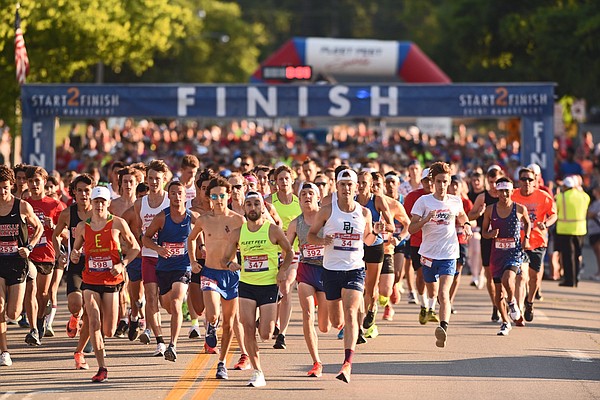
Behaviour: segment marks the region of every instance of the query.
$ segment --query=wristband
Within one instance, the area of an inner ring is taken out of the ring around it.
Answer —
[[[471,226],[469,222],[465,222],[463,225],[463,227],[467,225]]]
[[[229,260],[231,261],[229,261],[226,263],[226,267],[229,268],[233,261]]]

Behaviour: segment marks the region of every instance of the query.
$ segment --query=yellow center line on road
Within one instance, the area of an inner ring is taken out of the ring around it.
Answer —
[[[192,400],[204,400],[209,399],[216,389],[219,387],[221,380],[214,378],[216,372],[216,368],[218,363],[218,359],[212,367],[204,377],[199,385],[192,398]],[[233,356],[233,352],[229,351],[226,357],[225,361],[225,365],[229,365]],[[214,379],[210,379],[211,376]]]
[[[208,363],[211,355],[204,353],[199,353],[187,366],[185,371],[169,393],[166,398],[166,400],[178,400],[182,398],[192,386],[200,373]]]

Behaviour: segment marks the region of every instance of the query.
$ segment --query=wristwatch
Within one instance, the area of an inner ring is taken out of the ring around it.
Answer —
[[[33,250],[33,246],[30,244],[29,244],[25,246],[30,252]]]

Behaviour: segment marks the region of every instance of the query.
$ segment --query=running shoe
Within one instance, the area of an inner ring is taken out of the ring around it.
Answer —
[[[22,312],[21,317],[18,322],[19,327],[24,328],[30,328],[30,325],[27,319],[26,313],[23,313]]]
[[[499,311],[498,313],[498,308],[495,306],[493,306],[493,310],[492,314],[491,319],[493,322],[498,322],[500,320]]]
[[[105,382],[108,381],[107,370],[108,369],[104,368],[100,367],[97,373],[97,374],[92,377],[92,382],[99,383]]]
[[[421,306],[419,316],[419,323],[422,325],[426,324],[428,321],[428,315],[426,307]]]
[[[544,299],[540,289],[539,288],[535,295],[535,300],[539,301],[543,301]]]
[[[362,328],[359,328],[359,330],[356,344],[366,344],[367,342],[363,331]]]
[[[446,330],[442,327],[438,326],[435,331],[436,342],[436,346],[441,348],[445,347],[447,339],[447,334]]]
[[[80,319],[72,315],[71,315],[66,327],[66,331],[69,338],[74,338],[79,332],[79,325]]]
[[[409,292],[408,297],[408,304],[417,304],[417,297],[414,292]]]
[[[84,355],[85,354],[89,354],[93,353],[93,346],[90,340],[88,340],[83,350]]]
[[[272,335],[272,339],[276,339],[280,332],[280,330],[278,326],[276,324]],[[259,324],[258,321],[257,319],[257,321],[257,328]]]
[[[521,314],[520,310],[518,306],[515,302],[512,302],[508,304],[509,308],[509,314],[512,320],[515,321],[519,320],[521,318]]]
[[[390,306],[389,304],[385,306],[383,314],[383,320],[390,321],[392,321],[394,316],[395,312],[391,305]]]
[[[431,309],[427,312],[427,316],[428,322],[434,322],[439,323],[439,319],[436,313],[433,309]]]
[[[378,329],[376,324],[373,325],[365,331],[364,337],[373,339],[377,337],[379,333],[378,334]]]
[[[225,366],[224,362],[220,361],[221,362],[218,362],[216,373],[216,379],[220,379],[227,380],[228,378],[228,374],[227,369]]]
[[[524,327],[526,324],[523,316],[521,314],[521,317],[517,320],[515,322],[515,326],[522,327]]]
[[[241,355],[238,361],[234,366],[233,369],[236,370],[246,370],[251,368],[251,364],[249,358],[246,354],[241,354]]]
[[[74,354],[75,366],[76,370],[88,370],[89,366],[86,361],[83,353],[79,352],[75,352]]]
[[[497,334],[499,336],[508,336],[509,332],[511,329],[511,324],[508,322],[503,322],[499,331]]]
[[[165,344],[166,343],[158,343],[156,349],[153,354],[154,357],[163,357],[167,348]]]
[[[390,297],[386,297],[386,296],[379,295],[378,300],[379,305],[383,307],[387,306],[388,305],[390,301]]]
[[[313,365],[312,369],[307,373],[307,376],[311,377],[315,377],[317,378],[322,376],[323,367],[321,362],[315,362]]]
[[[534,314],[533,303],[532,303],[525,301],[525,307],[524,316],[526,321],[529,322],[533,321],[534,317]]]
[[[140,324],[139,320],[137,321],[130,321],[128,333],[128,338],[130,341],[134,341],[139,338],[140,332]]]
[[[191,339],[200,338],[201,334],[201,333],[199,325],[193,325],[189,328],[188,335],[189,339]]]
[[[470,284],[470,286],[478,288],[479,286],[479,282],[476,280],[472,280]]]
[[[340,380],[346,383],[350,383],[351,368],[351,364],[348,362],[344,362],[344,363],[340,371],[336,377],[336,379]]]
[[[139,341],[142,343],[147,345],[150,344],[151,340],[151,333],[150,329],[145,329],[139,337]]]
[[[31,329],[29,333],[26,335],[25,340],[26,343],[31,346],[39,346],[42,344],[41,343],[38,332],[36,329]]]
[[[6,351],[0,353],[0,366],[10,366],[13,364],[9,353]]]
[[[262,387],[266,386],[266,382],[263,374],[262,371],[256,370],[254,370],[253,374],[249,381],[248,380],[247,386],[252,387]]]
[[[218,350],[214,347],[212,347],[208,346],[205,342],[204,346],[204,350],[206,354],[218,354]]]
[[[344,328],[340,329],[340,330],[337,335],[337,339],[339,340],[343,340],[344,336]]]
[[[51,325],[47,325],[45,330],[44,337],[53,337],[55,336],[55,332],[53,331],[53,327]]]
[[[173,362],[175,362],[177,358],[175,347],[173,344],[170,344],[166,349],[164,352],[164,356],[165,360]]]
[[[392,289],[392,293],[390,297],[390,302],[391,300],[392,304],[399,304],[400,300],[401,300],[401,296],[399,288],[398,289],[399,284],[394,284]]]
[[[375,323],[375,319],[377,311],[377,307],[376,306],[371,310],[367,311],[367,312],[363,320],[363,328],[365,329],[369,329]]]
[[[217,341],[218,343],[217,337],[216,326],[210,323],[207,324],[205,341],[208,346],[213,348],[217,347]]]
[[[128,322],[124,320],[120,320],[115,331],[114,336],[114,337],[119,338],[124,338],[126,337],[126,333],[128,330],[129,326]]]
[[[274,349],[286,349],[285,335],[283,334],[278,334],[274,345],[273,346]]]
[[[39,336],[38,336],[40,340],[45,336],[45,330],[46,332],[45,325],[45,318],[38,318],[37,321],[37,325]]]

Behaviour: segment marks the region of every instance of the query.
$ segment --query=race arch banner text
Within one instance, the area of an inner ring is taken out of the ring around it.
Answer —
[[[220,118],[331,117],[349,118],[362,117],[450,117],[491,118],[520,117],[522,122],[522,163],[537,162],[542,167],[545,179],[553,179],[552,151],[554,100],[554,83],[509,83],[505,84],[466,84],[424,85],[406,84],[399,85],[377,84],[327,85],[192,85],[188,84],[170,85],[22,85],[23,135],[23,158],[25,162],[53,169],[55,160],[54,117],[101,119],[111,117],[183,117],[187,118],[202,117]]]

